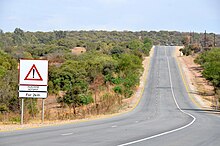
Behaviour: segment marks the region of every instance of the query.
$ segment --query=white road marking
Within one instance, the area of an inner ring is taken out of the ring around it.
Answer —
[[[115,128],[118,127],[116,126],[118,125],[114,125],[110,127]]]
[[[189,123],[186,125],[179,128],[175,129],[165,132],[158,134],[148,137],[134,141],[119,145],[117,146],[125,146],[137,143],[151,139],[165,135],[181,130],[186,128],[193,124],[196,120],[196,118],[192,115],[191,114],[184,111],[180,108],[176,100],[176,98],[173,90],[172,79],[170,70],[170,66],[168,58],[166,51],[166,47],[165,49],[165,53],[167,61],[168,66],[169,76],[170,86],[173,98],[176,105],[179,110],[186,115],[187,115],[193,118],[193,120]]]
[[[135,123],[138,123],[140,121],[135,121]]]
[[[72,135],[74,133],[63,133],[65,134],[60,134],[63,136]]]

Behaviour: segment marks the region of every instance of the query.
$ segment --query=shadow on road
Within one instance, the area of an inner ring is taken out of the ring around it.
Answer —
[[[187,93],[193,94],[205,96],[214,96],[215,95],[214,92],[203,92],[195,91],[191,91]]]

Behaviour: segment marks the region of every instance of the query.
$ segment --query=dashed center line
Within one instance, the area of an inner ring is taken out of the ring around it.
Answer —
[[[72,133],[65,133],[60,135],[65,136],[66,136],[74,134]]]
[[[184,114],[189,116],[190,117],[194,119],[189,123],[181,127],[168,131],[164,132],[154,135],[141,139],[133,141],[119,145],[117,146],[125,146],[137,143],[148,140],[159,137],[165,135],[178,131],[179,131],[188,127],[193,124],[196,120],[196,117],[195,117],[189,113],[186,112],[179,107],[179,105],[176,100],[176,97],[173,90],[172,76],[171,75],[170,66],[169,59],[166,52],[166,47],[165,50],[165,54],[168,68],[169,76],[170,87],[173,99],[175,103],[177,108],[178,108],[180,112],[184,113]]]

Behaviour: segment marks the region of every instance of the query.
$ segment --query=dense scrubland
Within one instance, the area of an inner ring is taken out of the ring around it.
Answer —
[[[145,56],[148,56],[152,45],[182,45],[186,46],[181,51],[186,55],[190,55],[196,53],[200,54],[196,60],[204,68],[203,75],[215,85],[216,94],[219,90],[220,63],[219,65],[220,48],[210,49],[216,46],[220,46],[220,36],[216,34],[214,44],[213,41],[213,33],[207,34],[204,41],[204,33],[191,33],[172,31],[148,31],[133,32],[129,31],[72,31],[34,32],[25,31],[17,27],[13,32],[4,32],[0,29],[0,117],[0,121],[6,121],[19,122],[20,103],[18,96],[18,64],[20,58],[39,59],[45,59],[49,60],[49,73],[48,90],[49,96],[56,98],[57,108],[60,112],[56,118],[65,119],[73,119],[79,117],[85,117],[86,114],[102,114],[110,112],[117,107],[122,107],[122,100],[131,97],[139,83],[139,79],[143,71],[142,62]],[[34,118],[40,113],[37,99],[25,99],[25,105],[26,117]],[[75,47],[82,48],[87,52],[82,51],[74,54]],[[47,115],[46,118],[50,119],[50,113],[46,110]],[[205,40],[205,46],[203,45]]]

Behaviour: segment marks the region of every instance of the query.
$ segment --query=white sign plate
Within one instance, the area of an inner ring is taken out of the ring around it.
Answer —
[[[19,97],[33,98],[47,98],[47,92],[19,92]]]
[[[48,83],[48,60],[28,60],[22,59],[20,60],[19,73],[19,84],[22,85],[45,85],[45,87]]]
[[[19,87],[19,91],[34,91],[32,92],[37,91],[42,91],[47,92],[47,86],[24,86],[20,85]]]

